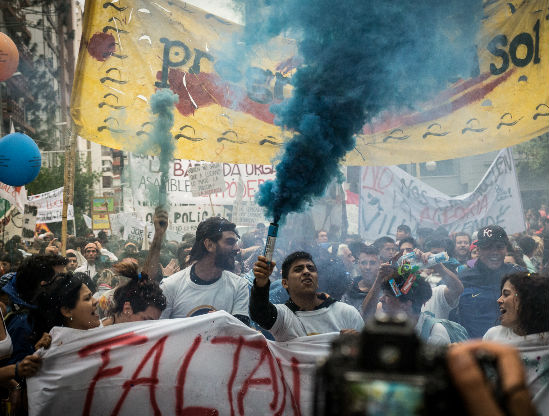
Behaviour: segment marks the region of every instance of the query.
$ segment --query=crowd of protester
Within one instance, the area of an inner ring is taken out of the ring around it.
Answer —
[[[7,402],[21,414],[25,414],[25,378],[33,376],[40,368],[41,360],[35,353],[37,349],[49,347],[51,339],[48,333],[55,325],[83,330],[135,321],[192,317],[217,310],[226,311],[272,340],[284,341],[313,334],[334,332],[359,333],[365,322],[377,313],[392,315],[404,313],[415,324],[417,333],[425,342],[442,345],[454,344],[475,338],[511,345],[518,350],[525,367],[526,386],[539,414],[549,415],[549,277],[549,217],[544,206],[539,210],[526,212],[527,231],[509,237],[503,228],[490,224],[471,234],[464,232],[450,233],[442,227],[436,229],[420,228],[413,232],[405,223],[396,227],[394,235],[380,236],[376,241],[365,241],[355,234],[338,239],[327,230],[309,230],[278,241],[272,262],[263,257],[267,228],[261,223],[239,236],[235,223],[215,216],[200,223],[195,234],[186,234],[181,241],[164,241],[169,217],[160,209],[154,216],[155,235],[147,250],[141,250],[138,244],[101,232],[96,236],[91,232],[85,237],[68,236],[65,256],[61,255],[59,241],[51,232],[40,234],[30,245],[17,236],[6,242],[0,255],[0,309],[5,324],[0,328],[0,384],[5,390]]]

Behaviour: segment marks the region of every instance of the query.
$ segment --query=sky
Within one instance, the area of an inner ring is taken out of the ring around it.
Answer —
[[[243,19],[241,15],[233,9],[231,0],[192,0],[186,2],[193,5],[201,8],[219,16],[238,23],[243,24]],[[79,3],[84,10],[85,0],[76,0],[77,3]],[[118,2],[118,0],[111,1],[114,3]],[[181,1],[182,3],[186,3],[185,2]]]

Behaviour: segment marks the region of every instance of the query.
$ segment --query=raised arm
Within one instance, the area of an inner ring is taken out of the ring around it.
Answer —
[[[155,234],[152,241],[147,258],[143,267],[143,272],[152,280],[161,280],[161,269],[159,265],[160,253],[161,246],[168,226],[168,212],[160,208],[156,208],[154,219]]]
[[[264,256],[259,256],[257,261],[254,265],[253,270],[255,279],[251,290],[250,299],[250,315],[251,319],[259,324],[263,329],[270,330],[276,321],[278,314],[276,307],[269,301],[269,292],[270,282],[269,278],[275,266],[275,262],[271,261],[269,264]]]
[[[361,306],[361,314],[364,321],[366,322],[368,318],[374,315],[378,304],[379,294],[383,280],[388,274],[392,273],[392,267],[388,264],[382,264],[379,270],[376,278],[373,285],[369,291]]]
[[[446,287],[444,291],[444,295],[447,303],[451,306],[455,306],[456,303],[464,290],[464,286],[455,273],[454,273],[442,264],[438,264],[432,269],[443,277]]]

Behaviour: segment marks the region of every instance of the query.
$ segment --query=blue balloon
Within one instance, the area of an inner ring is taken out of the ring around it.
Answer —
[[[0,182],[13,186],[22,186],[27,184],[34,180],[40,171],[41,165],[41,155],[37,144],[28,136],[22,133],[17,132],[6,135],[0,141]]]

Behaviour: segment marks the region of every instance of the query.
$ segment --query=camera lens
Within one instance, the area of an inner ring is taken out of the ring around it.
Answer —
[[[391,345],[384,345],[379,349],[378,356],[381,362],[384,366],[391,367],[398,365],[401,359],[401,352],[399,348],[395,346]]]

